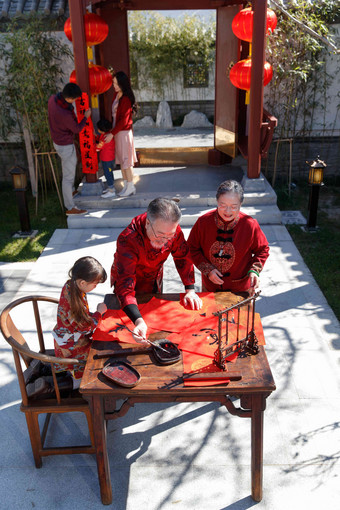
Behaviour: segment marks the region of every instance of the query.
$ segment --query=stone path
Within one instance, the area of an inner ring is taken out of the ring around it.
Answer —
[[[262,317],[267,344],[266,350],[278,389],[268,398],[265,415],[264,468],[264,496],[262,502],[256,504],[250,497],[250,421],[234,417],[215,404],[136,405],[125,417],[108,423],[108,442],[114,499],[110,508],[117,510],[145,509],[150,510],[245,510],[255,506],[260,510],[319,509],[335,510],[339,507],[340,487],[339,445],[340,441],[340,400],[339,395],[340,331],[339,324],[295,246],[285,227],[281,225],[263,227],[270,244],[270,255],[262,275],[262,293],[256,306]],[[95,456],[76,455],[45,458],[41,470],[35,470],[24,416],[19,410],[20,396],[10,349],[1,337],[0,344],[0,424],[2,435],[0,446],[0,491],[2,495],[2,508],[14,510],[35,509],[63,510],[80,507],[84,510],[101,509]],[[0,266],[3,290],[1,300],[11,300],[14,296],[10,288],[12,278],[21,284],[17,295],[38,294],[58,297],[68,271],[76,259],[85,254],[97,257],[109,272],[119,229],[74,229],[56,231],[42,255],[32,266],[27,278],[19,265],[5,276],[4,265]],[[52,418],[52,435],[47,437],[48,445],[57,438],[84,441],[87,436],[86,424],[82,416],[72,415]],[[166,264],[164,291],[169,292],[182,289],[171,261]],[[111,290],[106,282],[89,295],[91,309]],[[31,337],[32,326],[28,314],[21,317],[26,336]],[[54,326],[55,312],[45,314],[47,331]]]

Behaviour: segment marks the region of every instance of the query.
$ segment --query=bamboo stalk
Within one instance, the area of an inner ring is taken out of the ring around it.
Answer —
[[[60,193],[54,169],[51,158],[50,153],[47,153],[50,164],[53,177],[57,192],[61,208],[62,212],[64,211],[64,208]]]

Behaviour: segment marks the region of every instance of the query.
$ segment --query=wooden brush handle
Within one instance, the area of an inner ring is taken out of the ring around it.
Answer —
[[[237,372],[228,371],[224,372],[210,372],[191,373],[193,374],[187,373],[183,374],[183,379],[197,380],[220,379],[238,380],[242,379],[242,376],[240,372]]]
[[[128,356],[129,355],[144,354],[150,352],[152,349],[149,347],[144,347],[146,348],[141,348],[137,349],[133,348],[128,348],[115,351],[105,351],[98,353],[94,355],[94,359],[98,359],[114,357]]]

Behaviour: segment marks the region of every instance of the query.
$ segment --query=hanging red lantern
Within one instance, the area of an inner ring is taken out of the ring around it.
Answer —
[[[89,75],[90,89],[91,95],[95,95],[102,94],[108,90],[109,90],[112,85],[112,76],[110,72],[103,66],[96,65],[90,64],[89,67]],[[70,76],[70,83],[76,83],[76,72],[77,71],[73,70]]]
[[[253,11],[250,7],[241,10],[234,18],[232,22],[232,30],[235,36],[244,41],[252,42],[253,26]],[[268,35],[273,32],[276,27],[277,23],[277,19],[276,15],[274,11],[268,8],[267,10],[266,33]]]
[[[277,25],[277,17],[275,13],[272,9],[268,8],[267,9],[267,16],[266,31],[267,35],[270,35],[275,29]]]
[[[234,86],[240,89],[245,90],[250,90],[251,76],[251,58],[247,58],[249,59],[242,60],[236,63],[231,69],[229,75],[230,80]],[[265,86],[271,81],[273,74],[272,65],[265,61],[264,68],[264,72],[263,85]]]
[[[86,13],[84,16],[85,33],[85,37],[87,46],[91,46],[99,44],[103,42],[106,38],[108,34],[109,30],[108,24],[98,15],[94,13]],[[68,39],[72,42],[72,34],[71,21],[69,17],[64,24],[64,31]]]

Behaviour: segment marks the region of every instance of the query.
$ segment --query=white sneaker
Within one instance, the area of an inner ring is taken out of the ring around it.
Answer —
[[[115,191],[115,189],[113,188],[111,188],[107,187],[109,188],[104,189],[101,195],[102,196],[108,193],[109,192]]]
[[[127,180],[123,180],[123,186],[122,190],[118,193],[120,195],[121,193],[125,193],[127,186],[128,182]]]
[[[133,183],[134,182],[128,182],[127,185],[126,189],[119,193],[119,197],[127,197],[136,194],[136,189]]]
[[[104,192],[101,196],[101,198],[105,199],[112,198],[117,196],[115,191],[113,190],[107,190],[107,191],[104,195]]]

